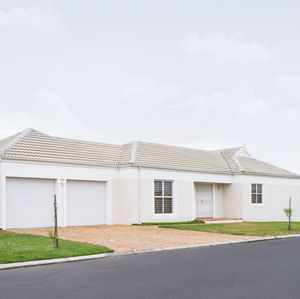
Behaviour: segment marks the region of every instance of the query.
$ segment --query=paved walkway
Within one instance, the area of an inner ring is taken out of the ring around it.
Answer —
[[[167,247],[181,246],[188,245],[210,243],[252,239],[257,238],[253,236],[241,236],[202,232],[178,230],[172,229],[160,228],[156,226],[141,226],[119,225],[108,225],[106,226],[95,226],[59,228],[59,237],[62,239],[92,243],[106,246],[119,252]],[[36,229],[20,229],[10,230],[19,233],[24,233],[48,236],[49,228],[38,228]]]

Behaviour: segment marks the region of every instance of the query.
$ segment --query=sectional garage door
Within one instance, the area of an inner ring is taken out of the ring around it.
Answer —
[[[102,225],[106,223],[105,218],[106,213],[105,202],[105,182],[83,181],[67,180],[67,226]]]
[[[7,178],[6,185],[6,214],[7,228],[21,228],[44,227],[48,227],[53,226],[53,205],[55,185],[54,180],[42,179],[9,178]]]

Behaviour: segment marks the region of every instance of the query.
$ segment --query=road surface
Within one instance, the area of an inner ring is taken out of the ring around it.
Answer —
[[[89,299],[95,298],[100,299],[113,298],[124,299],[161,298],[165,299],[204,298],[240,299],[247,298],[293,299],[300,298],[300,238],[258,242],[181,250],[128,256],[124,256],[88,261],[25,268],[0,271],[0,299],[14,298],[43,299],[53,298],[74,299],[78,298]]]

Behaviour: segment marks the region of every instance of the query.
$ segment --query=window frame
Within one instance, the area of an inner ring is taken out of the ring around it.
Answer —
[[[253,206],[259,205],[263,205],[264,203],[264,198],[263,194],[264,192],[264,188],[262,183],[251,183],[250,188],[250,201],[251,205],[255,205]],[[258,202],[257,197],[259,195],[261,195],[261,202]],[[258,192],[258,185],[262,186],[261,187],[261,192]],[[252,201],[252,198],[254,194],[255,196],[255,202]],[[253,189],[253,185],[255,185],[255,192],[253,192],[252,187]]]
[[[153,182],[153,213],[154,217],[174,217],[175,213],[175,198],[174,189],[175,191],[174,184],[175,186],[174,180],[166,179],[154,179]],[[170,213],[165,213],[164,210],[164,198],[173,200],[172,201],[172,212]],[[161,198],[162,200],[162,213],[156,213],[155,208],[155,199],[157,198]],[[172,195],[170,196],[165,196],[164,193],[164,183],[166,182],[171,183],[171,189]],[[160,196],[156,196],[155,193],[155,182],[162,182],[162,195]]]

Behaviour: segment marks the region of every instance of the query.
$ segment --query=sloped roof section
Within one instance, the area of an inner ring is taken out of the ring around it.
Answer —
[[[107,166],[118,166],[119,164],[122,153],[122,145],[115,145],[84,141],[55,137],[42,133],[33,129],[28,129],[25,133],[22,138],[11,147],[6,149],[2,154],[2,158],[22,160],[27,160],[68,163]],[[22,134],[21,132],[16,138]]]
[[[33,129],[27,129],[0,141],[0,158],[14,160],[47,162],[109,167],[138,166],[143,167],[176,170],[181,170],[212,173],[231,174],[258,174],[273,176],[295,177],[300,178],[297,174],[282,169],[272,165],[252,158],[248,153],[244,147],[240,147],[211,151],[159,144],[138,141],[134,141],[123,145],[108,144],[57,137],[48,135]]]
[[[209,151],[173,146],[144,142],[139,142],[136,155],[136,163],[138,166],[160,168],[186,170],[206,172],[223,173],[231,173],[231,171],[221,154],[217,151]]]
[[[4,139],[0,140],[0,149],[5,149],[7,147],[24,132],[26,132],[24,131],[22,132],[20,132],[14,135],[8,137]]]
[[[265,162],[248,157],[237,157],[237,158],[245,173],[252,174],[261,174],[275,176],[288,176],[293,177],[298,176],[297,174],[289,171],[270,164]]]

